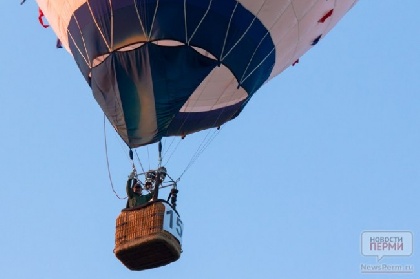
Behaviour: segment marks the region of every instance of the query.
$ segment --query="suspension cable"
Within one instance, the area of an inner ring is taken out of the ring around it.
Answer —
[[[146,146],[147,152],[148,161],[147,159],[148,163],[148,169],[152,168],[150,166],[150,159],[149,148],[150,147]]]
[[[112,190],[117,198],[120,199],[125,199],[128,197],[121,198],[115,190],[110,170],[110,167],[108,153],[107,139],[106,132],[106,118],[104,113],[104,122],[103,120],[104,126],[103,124],[104,130],[104,139],[105,151],[107,167],[109,180],[110,180],[110,183]]]
[[[179,139],[178,142],[174,148],[174,149],[171,153],[167,160],[166,161],[165,165],[167,165],[177,149],[178,149],[180,143],[182,139]],[[171,144],[172,146],[172,143]]]
[[[171,139],[169,146],[166,148],[165,149],[165,153],[164,151],[163,157],[165,157],[167,153],[168,153],[176,138],[177,137],[172,137],[172,141]],[[165,139],[165,143],[167,142]]]
[[[145,170],[142,164],[139,156],[136,150],[134,150],[134,151],[136,155],[136,157],[138,161],[143,173],[145,173]]]
[[[220,129],[216,129],[215,131],[208,131],[207,135],[206,136],[202,141],[200,145],[190,160],[188,164],[184,170],[175,182],[179,182],[184,174],[186,173],[197,160],[208,147],[210,144],[220,132]],[[212,134],[210,137],[209,134],[212,133]]]

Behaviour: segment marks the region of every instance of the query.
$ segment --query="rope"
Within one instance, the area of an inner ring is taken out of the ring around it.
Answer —
[[[159,4],[159,0],[157,0],[155,9],[152,21],[149,32],[148,37],[149,38],[151,37],[152,29],[153,31],[153,26],[155,22],[156,15],[158,10]]]
[[[150,166],[150,159],[149,148],[150,147],[146,146],[147,151],[147,155],[148,161],[149,162],[148,169],[152,168]]]
[[[219,133],[219,129],[215,131],[209,131],[196,150],[185,168],[177,180],[178,182],[191,167],[208,147]],[[196,27],[192,31],[191,35],[188,36],[186,0],[184,0],[184,26],[186,35],[185,42],[188,46],[191,41],[197,32],[202,26],[202,24],[212,7],[213,0],[208,1],[207,9],[201,17]],[[244,37],[252,26],[257,17],[254,17],[245,31],[239,39],[229,50],[225,49],[226,44],[232,19],[238,6],[238,2],[233,9],[229,23],[229,27],[225,34],[225,38],[221,55],[220,53],[219,61],[223,61]],[[148,33],[144,25],[145,19],[140,17],[139,8],[135,0],[135,6],[137,15],[140,25],[140,27],[149,39],[153,28],[150,28]],[[172,141],[168,149],[164,152],[162,157],[165,157],[166,161],[165,165],[168,164],[174,154],[177,150],[181,140],[179,140],[172,152],[170,148],[174,142]],[[159,0],[157,2],[152,20],[152,27],[155,20],[155,17],[159,7]],[[146,173],[140,160],[139,155],[136,150],[135,154],[143,172]],[[218,122],[225,109],[224,107],[214,121],[214,125]],[[150,156],[148,146],[147,149],[147,155],[149,163],[149,170],[150,168]],[[182,131],[182,128],[187,120],[188,116],[181,125],[178,132]],[[166,153],[169,153],[169,157],[166,159]],[[248,68],[253,57],[252,57],[247,67]],[[134,167],[134,161],[133,163],[133,169]],[[243,74],[245,75],[246,70]],[[233,97],[232,93],[231,99]]]
[[[166,165],[167,165],[177,149],[178,149],[178,147],[182,139],[179,139],[177,144],[176,145],[174,149],[171,153],[165,164]],[[166,152],[164,155],[165,157]],[[172,143],[171,144],[172,146]]]
[[[220,129],[218,129],[214,131],[213,132],[209,131],[206,136],[203,140],[190,160],[190,161],[187,166],[175,182],[179,182],[183,176],[191,167],[197,160],[208,147],[215,138],[220,132]],[[213,133],[210,137],[209,136],[210,133]]]
[[[223,45],[220,56],[219,60],[222,56],[223,58],[223,52],[224,54],[225,47],[227,40],[231,24],[232,19],[235,12],[239,3],[238,1],[237,1],[233,10],[230,17],[227,30],[226,29],[225,37]]]
[[[120,199],[126,199],[126,197],[122,198],[121,198],[115,190],[111,175],[109,162],[108,151],[107,143],[106,130],[106,118],[104,113],[104,126],[103,124],[104,130],[104,139],[105,151],[107,167],[109,180],[110,180],[110,183],[112,190],[117,198]]]
[[[206,17],[211,7],[212,3],[213,0],[210,0],[209,4],[206,11],[200,20],[200,21],[195,29],[186,43],[188,44],[186,45],[190,45],[190,42],[196,33],[197,31],[200,27],[202,23]]]
[[[188,36],[187,21],[187,15],[186,4],[186,0],[184,0],[184,20],[185,36],[185,43],[189,42],[188,41]]]
[[[109,5],[110,13],[110,38],[111,50],[115,49],[114,48],[114,17],[112,5],[112,0],[109,0]]]
[[[139,11],[137,4],[137,1],[135,1],[134,0],[135,8],[137,15],[140,25],[140,26],[142,30],[144,35],[146,36],[149,34],[147,34],[141,19]],[[147,39],[148,42],[149,40],[149,38],[145,38]]]
[[[102,38],[109,52],[113,51],[112,50],[105,36],[103,31],[102,31],[101,27],[98,23],[98,20],[96,19],[91,6],[89,2],[89,0],[87,0],[86,3],[88,7],[94,23]],[[83,36],[82,37],[83,39]]]
[[[256,14],[253,19],[247,28],[241,36],[231,48],[225,55],[220,57],[220,61],[223,61],[233,50],[240,42],[244,38],[247,33],[251,28],[253,24],[257,19]]]
[[[135,151],[136,156],[141,168],[143,173],[145,173],[144,167],[143,166],[140,160],[140,158],[136,150]]]
[[[172,137],[172,139],[169,145],[166,149],[163,155],[164,158],[166,155],[169,151],[176,138],[174,137]],[[166,139],[165,142],[166,144]]]

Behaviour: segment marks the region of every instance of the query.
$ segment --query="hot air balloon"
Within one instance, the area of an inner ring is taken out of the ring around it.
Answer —
[[[102,0],[37,0],[40,9],[65,49],[71,54],[92,91],[94,97],[109,121],[130,149],[158,142],[164,137],[183,136],[203,130],[219,127],[238,116],[261,86],[290,66],[295,64],[304,53],[319,42],[358,0],[328,1],[324,0]],[[160,216],[167,209],[159,208]],[[171,261],[178,259],[176,255]]]

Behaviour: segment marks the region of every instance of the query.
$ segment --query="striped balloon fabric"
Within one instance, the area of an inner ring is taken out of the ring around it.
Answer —
[[[234,118],[239,114],[256,91],[266,82],[294,63],[309,49],[322,39],[351,8],[357,0],[198,0],[37,0],[41,11],[65,48],[71,53],[79,68],[92,90],[94,97],[118,133],[129,147],[136,147],[159,141],[163,136],[182,136],[202,130],[217,127]]]

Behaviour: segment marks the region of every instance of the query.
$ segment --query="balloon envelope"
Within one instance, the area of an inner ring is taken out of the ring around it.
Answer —
[[[266,82],[292,64],[327,33],[358,0],[327,1],[307,0],[119,0],[36,0],[63,45],[72,55],[84,77],[92,89],[94,97],[122,139],[132,148],[159,141],[162,137],[188,134],[209,128],[217,127],[234,118],[240,113],[255,92]]]

